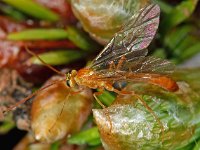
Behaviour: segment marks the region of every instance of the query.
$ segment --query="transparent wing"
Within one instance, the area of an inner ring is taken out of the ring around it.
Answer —
[[[133,16],[130,19],[122,28],[118,33],[116,33],[109,43],[103,50],[94,60],[91,66],[89,67],[95,70],[100,70],[104,69],[109,68],[109,65],[114,62],[116,64],[117,64],[121,57],[125,57],[128,62],[129,59],[133,60],[136,58],[146,56],[148,52],[146,48],[147,48],[154,37],[156,33],[159,23],[159,18],[160,10],[159,6],[155,4],[151,4],[142,9],[137,13]]]
[[[118,80],[136,80],[138,76],[139,79],[140,78],[142,77],[137,75],[142,74],[143,78],[147,77],[151,75],[158,76],[167,75],[173,72],[175,65],[170,62],[166,60],[163,60],[159,58],[148,56],[150,57],[140,57],[136,58],[131,61],[127,61],[125,60],[119,64],[113,67],[113,68],[99,70],[95,73],[99,74],[100,80],[111,80],[115,81],[115,79]]]
[[[155,84],[161,87],[170,91],[175,91],[179,88],[178,87],[175,81],[166,75],[173,71],[175,66],[167,60],[163,60],[159,58],[151,57],[141,57],[127,62],[124,58],[119,64],[112,67],[113,68],[98,70],[95,72],[96,76],[93,76],[93,80],[100,81],[108,81],[108,83],[119,83],[119,84],[125,81],[126,82],[147,82],[153,84]]]

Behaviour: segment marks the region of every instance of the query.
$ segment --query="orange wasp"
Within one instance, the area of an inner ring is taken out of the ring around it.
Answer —
[[[148,52],[147,48],[153,39],[155,35],[158,28],[159,23],[160,9],[157,4],[150,4],[139,11],[130,18],[126,24],[122,26],[121,30],[117,33],[114,36],[108,44],[93,61],[90,66],[79,70],[80,71],[73,70],[69,73],[64,75],[68,83],[69,87],[75,87],[86,86],[93,89],[97,89],[112,91],[118,94],[132,94],[138,96],[132,91],[128,91],[120,90],[116,89],[113,85],[114,83],[123,81],[128,82],[146,82],[157,85],[169,91],[174,91],[178,90],[178,86],[175,81],[168,77],[168,74],[172,72],[174,68],[174,66],[171,62],[157,58],[153,57],[146,56]],[[36,92],[20,102],[22,103],[37,93]],[[57,71],[53,67],[46,65],[55,71],[63,75],[63,74]],[[52,85],[56,83],[52,83],[52,84],[42,88],[43,89]],[[101,93],[94,93],[94,97]],[[18,103],[12,108],[10,110],[20,104]],[[31,54],[36,56],[35,54],[29,51]],[[38,56],[37,57],[45,64]],[[152,111],[149,107],[148,109]]]
[[[123,81],[130,82],[137,81],[142,82],[146,82],[157,85],[169,91],[176,91],[178,87],[175,81],[168,77],[167,74],[171,72],[174,68],[174,65],[168,61],[153,57],[145,57],[148,52],[147,48],[154,37],[156,33],[159,23],[160,10],[159,6],[155,4],[151,4],[142,9],[128,20],[128,21],[122,28],[111,40],[108,44],[96,58],[95,58],[90,66],[79,70],[79,71],[74,70],[70,73],[67,74],[67,80],[69,83],[70,87],[74,87],[78,85],[82,85],[87,86],[93,89],[104,89],[115,92],[118,94],[126,94],[126,92],[117,90],[113,87],[113,83]]]

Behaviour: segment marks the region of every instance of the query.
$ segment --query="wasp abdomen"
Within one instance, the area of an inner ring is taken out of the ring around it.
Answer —
[[[162,77],[152,78],[150,79],[150,83],[155,84],[163,88],[169,90],[167,91],[171,91],[174,92],[178,90],[179,88],[177,84],[174,80],[170,78],[165,76],[160,76]]]

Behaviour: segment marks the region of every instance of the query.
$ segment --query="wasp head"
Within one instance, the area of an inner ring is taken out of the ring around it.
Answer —
[[[75,87],[77,85],[75,79],[73,78],[77,75],[77,71],[76,70],[72,70],[71,73],[67,73],[66,76],[66,82],[67,86],[71,87]]]

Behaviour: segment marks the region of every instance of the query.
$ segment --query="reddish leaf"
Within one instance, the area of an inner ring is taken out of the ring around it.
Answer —
[[[5,38],[7,34],[7,33],[19,31],[25,28],[26,26],[15,21],[7,17],[1,16],[0,17],[0,39],[5,39]]]

